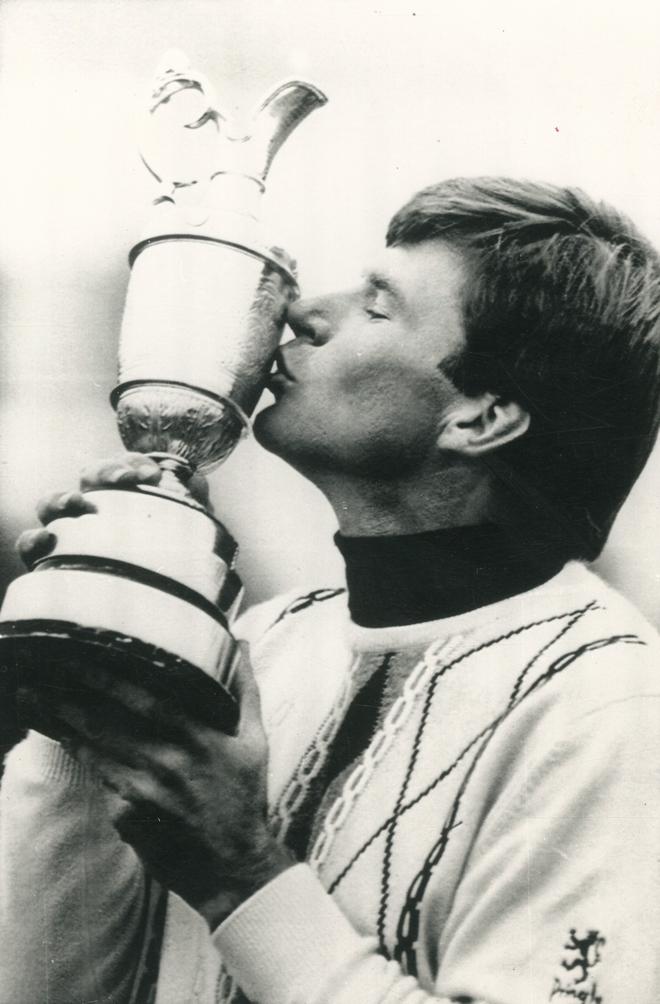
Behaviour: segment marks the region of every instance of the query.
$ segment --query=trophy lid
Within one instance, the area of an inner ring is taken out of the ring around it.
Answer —
[[[218,110],[214,89],[206,76],[191,68],[189,58],[178,50],[170,50],[159,62],[140,123],[140,156],[160,187],[154,202],[156,210],[149,222],[145,237],[169,232],[224,239],[228,231],[238,243],[260,242],[257,230],[260,200],[271,165],[278,151],[297,126],[316,108],[326,103],[327,98],[317,87],[297,79],[280,84],[245,122]]]

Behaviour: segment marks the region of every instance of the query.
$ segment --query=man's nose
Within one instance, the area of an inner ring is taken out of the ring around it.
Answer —
[[[335,331],[342,312],[341,303],[342,297],[338,295],[299,300],[293,303],[288,309],[286,321],[296,338],[306,338],[318,345],[325,343]]]

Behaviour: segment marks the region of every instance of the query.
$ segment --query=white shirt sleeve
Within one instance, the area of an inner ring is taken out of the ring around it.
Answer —
[[[55,742],[33,732],[8,755],[0,796],[0,1002],[15,1004],[75,1004],[93,1001],[110,1001],[119,1004],[129,999],[139,951],[146,905],[144,872],[133,850],[120,841],[105,812],[103,788]]]

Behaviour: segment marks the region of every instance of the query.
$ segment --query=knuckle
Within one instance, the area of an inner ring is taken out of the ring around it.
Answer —
[[[56,492],[43,497],[37,504],[37,515],[40,521],[44,524],[48,523],[54,518],[59,515],[64,507],[64,501],[69,493],[61,492]]]
[[[139,815],[135,805],[125,796],[110,792],[106,800],[110,820],[122,840],[129,842],[135,834],[136,826]]]
[[[117,464],[111,461],[104,460],[95,462],[87,465],[82,469],[80,476],[80,486],[82,490],[101,486],[107,482],[112,471],[116,469]]]
[[[132,770],[101,762],[99,766],[99,772],[102,776],[106,785],[115,795],[113,800],[119,813],[126,815],[133,813],[155,801],[158,795],[156,783],[147,772]]]
[[[79,516],[86,512],[96,511],[94,505],[78,490],[55,493],[44,498],[37,504],[37,514],[42,524],[47,525],[53,520],[65,517]]]
[[[166,746],[159,750],[154,762],[154,767],[157,774],[164,782],[172,785],[177,783],[187,776],[189,767],[188,758],[184,751],[179,748],[172,746]]]
[[[114,458],[115,462],[133,468],[138,468],[144,466],[150,466],[158,470],[158,465],[152,458],[145,454],[135,451],[129,451]]]
[[[25,531],[20,535],[16,542],[16,550],[23,562],[28,566],[39,558],[44,556],[51,550],[55,542],[55,535],[43,529],[34,529]]]
[[[41,531],[30,530],[22,531],[17,539],[15,545],[16,549],[21,556],[27,555],[31,550],[34,544],[35,536]]]
[[[144,454],[135,452],[125,452],[86,466],[82,471],[80,483],[83,490],[121,485],[134,485],[140,482],[159,482],[161,475],[161,470],[157,463],[151,458]]]

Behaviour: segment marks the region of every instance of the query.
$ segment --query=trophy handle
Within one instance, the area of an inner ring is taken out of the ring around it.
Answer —
[[[252,131],[249,140],[254,176],[264,183],[274,157],[293,130],[315,109],[327,103],[327,97],[317,88],[310,84],[299,81],[291,81],[281,85],[264,101],[254,115]]]

